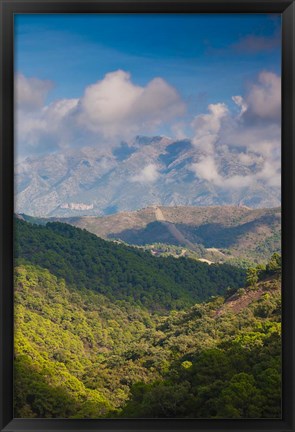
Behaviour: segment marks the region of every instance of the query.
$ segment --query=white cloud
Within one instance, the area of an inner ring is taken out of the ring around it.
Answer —
[[[28,152],[39,153],[43,151],[49,152],[74,142],[72,135],[74,129],[72,124],[69,123],[71,119],[70,115],[77,105],[78,99],[64,99],[52,103],[37,110],[31,111],[20,109],[16,110],[16,147],[20,154]]]
[[[249,175],[241,176],[243,175],[233,175],[233,176],[226,178],[221,178],[220,186],[224,188],[237,189],[238,189],[252,185],[255,180],[255,176]]]
[[[159,124],[164,120],[167,120],[184,114],[186,108],[180,97],[180,96],[174,88],[166,83],[162,78],[156,78],[151,81],[148,84],[143,90],[141,95],[137,99],[134,104],[132,111],[131,109],[132,119],[135,115],[136,120],[142,120],[143,122]]]
[[[154,128],[169,119],[183,114],[185,110],[185,106],[175,89],[160,78],[156,78],[151,81],[144,87],[133,84],[130,75],[122,70],[117,71],[109,73],[100,81],[86,88],[85,92],[80,101],[79,107],[78,118],[79,124],[94,132],[100,133],[105,138],[111,138],[116,137],[125,138]]]
[[[171,129],[175,138],[178,140],[182,140],[186,138],[187,138],[187,133],[185,132],[186,124],[183,122],[177,122],[172,125]]]
[[[42,107],[44,104],[48,93],[53,86],[52,82],[48,80],[42,80],[32,77],[28,78],[21,74],[17,74],[15,80],[15,100],[18,108],[22,108],[26,110],[34,110]]]
[[[281,131],[279,119],[281,103],[280,98],[280,77],[270,72],[263,72],[259,74],[257,82],[251,85],[245,99],[241,96],[233,96],[232,99],[240,109],[239,115],[232,114],[225,104],[208,105],[208,114],[198,115],[191,125],[195,131],[193,142],[201,151],[202,156],[198,162],[191,165],[191,169],[198,178],[205,180],[221,188],[239,188],[253,185],[259,181],[271,187],[279,187],[281,182],[280,165]],[[239,164],[244,174],[229,176],[223,172],[222,167],[216,166],[221,154],[225,152],[231,153],[231,158]],[[256,174],[246,175],[247,167],[256,166]]]
[[[69,146],[82,146],[98,144],[107,147],[116,146],[124,139],[128,139],[138,134],[157,132],[157,128],[173,118],[182,115],[185,111],[185,106],[176,90],[161,78],[155,78],[144,86],[138,86],[131,81],[131,76],[126,72],[119,70],[106,74],[103,79],[87,87],[81,98],[58,100],[48,105],[44,105],[47,93],[51,87],[51,83],[33,78],[26,78],[20,74],[16,79],[16,124],[18,148],[25,152],[37,152],[48,151]],[[30,111],[26,108],[30,106]]]
[[[135,182],[146,183],[152,183],[156,181],[159,178],[160,174],[156,165],[154,164],[149,164],[143,168],[141,172],[131,178],[131,181]]]
[[[232,49],[240,54],[243,53],[254,54],[267,51],[271,51],[279,47],[281,42],[281,35],[279,31],[276,31],[274,35],[265,37],[266,36],[247,35],[249,36],[244,37],[236,43],[232,45]]]
[[[221,127],[222,121],[228,114],[228,109],[225,104],[221,103],[216,104],[210,104],[208,107],[209,114],[203,114],[196,116],[191,125],[195,132],[194,136],[192,141],[193,145],[201,149],[208,154],[210,154],[214,151],[214,147],[218,138]]]
[[[277,75],[271,72],[264,71],[259,74],[257,83],[251,85],[248,93],[246,97],[246,102],[248,106],[248,113],[254,116],[258,116],[259,118],[266,119],[273,121],[277,121],[280,120],[281,112],[281,78]]]
[[[86,88],[85,92],[80,101],[79,110],[80,108],[79,119],[81,124],[94,131],[99,132],[103,129],[106,134],[112,134],[128,120],[129,114],[135,102],[142,92],[142,90],[139,86],[133,85],[130,81],[130,75],[122,71],[109,73],[100,81]]]
[[[236,95],[238,96],[233,96],[232,99],[236,105],[240,108],[240,112],[239,117],[240,117],[247,111],[248,107],[247,103],[244,100],[242,96]]]
[[[191,165],[191,169],[196,175],[199,179],[206,180],[218,187],[228,189],[238,189],[242,187],[246,187],[250,185],[253,181],[253,176],[234,175],[230,177],[225,177],[220,174],[217,167],[214,157],[212,155],[201,158],[200,162]]]
[[[196,176],[201,179],[206,180],[215,184],[220,184],[221,177],[218,172],[214,158],[210,155],[211,156],[202,157],[198,163],[191,164],[191,168],[193,172],[195,172]]]
[[[60,121],[67,116],[77,107],[79,100],[80,99],[63,99],[56,101],[43,108],[43,115],[47,117],[49,119],[48,120],[61,122]]]
[[[275,187],[279,187],[281,184],[281,170],[280,161],[267,161],[267,159],[264,163],[262,170],[256,174],[256,179],[261,179],[267,182],[270,186]]]
[[[255,164],[263,162],[263,159],[261,155],[259,155],[252,153],[243,153],[243,152],[239,154],[237,158],[242,165],[247,167]]]

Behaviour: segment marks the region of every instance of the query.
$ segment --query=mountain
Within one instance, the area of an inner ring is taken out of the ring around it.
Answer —
[[[244,205],[256,208],[280,206],[280,188],[268,186],[263,180],[258,178],[247,186],[236,188],[214,183],[197,177],[194,171],[194,164],[199,163],[204,156],[204,152],[195,148],[189,140],[180,140],[176,141],[166,137],[138,137],[133,140],[116,147],[87,147],[80,149],[69,149],[65,152],[27,158],[16,165],[15,172],[16,196],[16,212],[41,217],[57,216],[104,215],[135,210],[153,205],[170,206]],[[233,151],[228,152],[225,147],[221,147],[215,157],[219,172],[224,178],[235,178],[235,176],[253,176],[261,169],[260,162],[245,166]]]
[[[153,206],[133,212],[124,212],[103,217],[91,217],[53,218],[48,220],[59,220],[87,230],[105,239],[120,240],[129,244],[138,245],[152,245],[151,248],[155,253],[163,248],[162,244],[178,246],[187,250],[178,252],[186,255],[189,251],[193,251],[197,257],[216,262],[232,260],[237,258],[260,262],[268,260],[273,253],[281,250],[281,208],[265,209],[252,209],[244,207],[226,206],[200,207],[167,207]],[[40,223],[47,223],[47,219],[41,220],[22,215],[23,218]]]
[[[194,260],[183,258],[178,259],[171,257],[154,257],[150,253],[131,247],[103,240],[85,230],[78,229],[67,224],[55,223],[49,223],[45,226],[34,225],[15,218],[16,241],[14,250],[16,262],[21,263],[28,263],[46,268],[55,276],[64,278],[69,285],[81,289],[86,288],[103,294],[113,301],[128,301],[134,304],[143,306],[154,311],[163,311],[173,309],[178,309],[209,298],[215,295],[223,295],[229,286],[236,288],[244,286],[246,273],[244,269],[225,264],[216,264],[210,265]]]

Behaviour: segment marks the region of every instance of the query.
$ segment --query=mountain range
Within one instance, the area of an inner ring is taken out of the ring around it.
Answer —
[[[230,187],[197,177],[193,167],[204,158],[204,152],[194,146],[189,139],[175,140],[167,137],[159,136],[150,138],[142,136],[128,142],[122,142],[120,146],[107,148],[102,146],[73,149],[57,153],[28,157],[16,165],[15,174],[16,196],[16,212],[41,217],[59,216],[106,215],[126,211],[133,211],[153,205],[162,206],[200,206],[225,205],[248,206],[253,208],[276,207],[280,205],[280,188],[269,185],[260,178],[243,187]],[[215,158],[221,178],[232,179],[236,176],[253,177],[261,168],[258,162],[248,165],[243,164],[238,157],[241,149],[235,154],[234,149],[229,152],[221,146]]]

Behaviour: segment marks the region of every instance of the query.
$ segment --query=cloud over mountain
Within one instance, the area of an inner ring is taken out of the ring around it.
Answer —
[[[159,178],[160,174],[156,165],[154,164],[148,164],[137,174],[130,178],[133,182],[146,183],[152,183],[156,181]]]
[[[267,72],[261,72],[258,77],[257,82],[251,84],[245,97],[239,95],[232,98],[235,104],[239,107],[240,111],[237,115],[231,112],[225,104],[209,104],[207,114],[198,115],[191,124],[195,131],[192,143],[201,150],[202,155],[199,161],[191,165],[191,169],[199,179],[203,179],[223,188],[237,188],[249,186],[258,180],[262,180],[270,186],[280,186],[281,178],[280,154],[281,142],[280,114],[281,108],[281,82],[280,77],[273,73]],[[237,159],[246,167],[252,166],[257,168],[254,173],[241,175],[235,174],[231,176],[222,174],[218,155],[221,148],[225,152],[236,154]]]
[[[17,120],[16,120],[19,149],[24,152],[41,153],[45,150],[49,152],[55,150],[59,147],[93,145],[98,144],[119,145],[122,139],[129,139],[136,134],[147,132],[152,133],[165,122],[185,113],[185,105],[177,91],[161,78],[155,78],[143,86],[136,85],[131,80],[130,74],[122,70],[118,70],[107,74],[103,79],[87,87],[81,98],[57,100],[47,105],[44,104],[47,93],[51,87],[51,83],[33,78],[26,78],[21,74],[16,80],[18,88],[16,100],[17,104]],[[32,109],[28,111],[26,107],[30,104]]]
[[[237,109],[222,102],[208,104],[208,111],[191,118],[185,113],[186,105],[175,89],[161,78],[154,78],[143,87],[132,82],[130,74],[119,70],[106,74],[103,79],[87,87],[80,98],[62,99],[46,104],[46,97],[52,83],[22,76],[18,77],[16,83],[19,89],[17,95],[16,125],[17,147],[19,159],[28,154],[32,156],[50,155],[54,152],[62,154],[71,150],[82,150],[86,147],[96,152],[93,161],[88,158],[89,168],[81,162],[80,179],[76,186],[86,183],[88,188],[109,172],[108,178],[119,176],[112,184],[115,189],[127,182],[143,194],[150,194],[151,198],[157,196],[157,188],[171,188],[171,203],[183,202],[181,196],[186,193],[185,179],[194,177],[198,185],[205,185],[209,197],[213,188],[219,194],[225,194],[224,202],[232,202],[238,190],[255,190],[262,187],[279,192],[281,181],[281,164],[280,160],[281,144],[280,110],[281,104],[280,77],[272,72],[261,71],[255,82],[249,84],[245,95],[235,95],[231,98]],[[151,146],[143,140],[134,141],[134,135],[141,135],[146,131],[149,136],[167,126],[177,131],[177,137],[167,141],[150,140]],[[121,160],[117,159],[115,149],[119,149],[127,154]],[[164,162],[172,159],[176,150],[174,164],[169,168]],[[173,193],[173,186],[182,185],[184,191]],[[190,141],[190,147],[181,147],[181,140]],[[174,142],[176,146],[174,151],[168,146]],[[95,173],[91,181],[92,166]],[[122,141],[127,141],[121,150]],[[189,195],[194,199],[192,190]]]

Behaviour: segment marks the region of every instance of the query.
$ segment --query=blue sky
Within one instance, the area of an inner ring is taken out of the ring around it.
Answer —
[[[73,98],[81,96],[86,86],[101,80],[106,73],[120,69],[130,73],[134,84],[144,85],[155,77],[160,77],[176,88],[188,105],[188,111],[196,114],[203,111],[207,104],[222,101],[231,104],[232,95],[243,93],[248,83],[254,80],[262,69],[280,74],[280,16],[259,14],[255,15],[199,15],[116,15],[112,14],[96,15],[37,15],[16,15],[15,20],[15,69],[26,76],[53,81],[54,86],[48,96],[49,101],[59,98]]]

